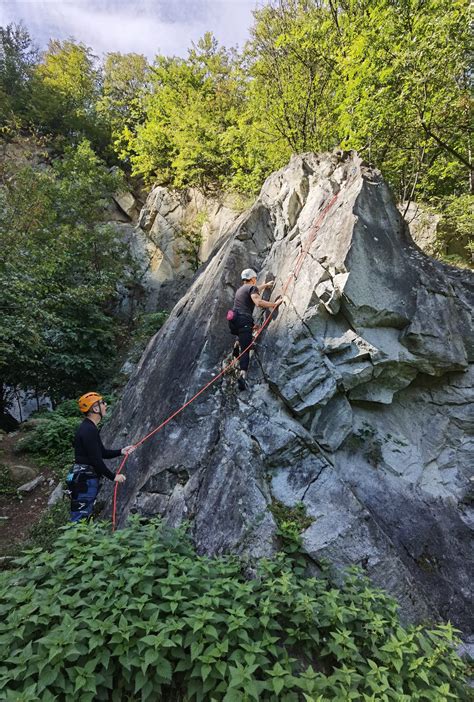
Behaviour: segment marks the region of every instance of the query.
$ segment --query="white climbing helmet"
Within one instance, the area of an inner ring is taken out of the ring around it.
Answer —
[[[249,280],[255,277],[256,278],[257,277],[257,273],[252,269],[251,268],[247,268],[242,271],[241,275],[241,279],[244,280]]]

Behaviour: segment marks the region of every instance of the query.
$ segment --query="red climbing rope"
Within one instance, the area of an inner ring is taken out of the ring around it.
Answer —
[[[305,258],[310,249],[323,220],[326,214],[332,206],[338,197],[339,192],[333,196],[320,213],[317,219],[310,230],[304,245],[301,249],[300,253],[295,263],[294,270],[289,275],[284,285],[282,294],[285,295],[290,283],[292,279],[296,280],[302,267]]]
[[[229,369],[233,367],[246,352],[254,345],[255,341],[260,335],[271,319],[275,308],[273,308],[262,325],[261,325],[252,341],[233,361],[226,365],[220,373],[214,377],[192,397],[158,426],[133,446],[137,448],[159,431],[174,418],[179,414],[199,396],[206,391],[209,387],[223,376]],[[116,503],[117,499],[118,483],[115,483],[114,490],[113,499],[112,520],[113,530],[115,530],[116,520]],[[120,474],[128,458],[128,454],[123,458],[118,470],[116,474]]]
[[[150,432],[134,445],[135,449],[161,430],[165,426],[226,373],[229,369],[233,367],[239,360],[253,345],[270,321],[276,308],[273,308],[268,315],[264,322],[259,328],[251,343],[235,358],[231,362],[225,366],[219,374],[214,377],[179,408],[158,426]],[[296,280],[308,252],[319,228],[325,216],[336,200],[339,193],[336,193],[326,205],[321,212],[312,227],[297,259],[294,270],[290,274],[282,289],[282,296],[286,295],[287,290],[292,279]],[[113,495],[112,518],[112,527],[114,532],[116,527],[116,519],[117,497],[119,483],[115,483]],[[129,454],[126,454],[123,459],[117,471],[117,475],[121,473],[127,461]]]

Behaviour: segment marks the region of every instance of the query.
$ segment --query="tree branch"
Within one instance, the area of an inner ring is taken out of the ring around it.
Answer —
[[[425,132],[430,138],[434,139],[438,145],[449,153],[457,159],[471,171],[472,167],[468,160],[465,158],[454,149],[450,145],[445,142],[434,133],[422,119],[421,124]]]

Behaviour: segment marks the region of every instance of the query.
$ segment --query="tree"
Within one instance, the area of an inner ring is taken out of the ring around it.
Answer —
[[[218,47],[216,40],[208,33],[189,52],[187,59],[157,57],[153,67],[152,92],[145,102],[146,122],[138,126],[136,134],[129,132],[127,149],[135,173],[143,175],[150,180],[154,177],[162,181],[176,186],[193,185],[204,186],[223,182],[232,175],[232,163],[223,144],[227,129],[234,124],[236,111],[242,98],[235,70],[235,53]]]
[[[385,172],[401,201],[413,198],[418,194],[427,197],[465,191],[469,186],[470,157],[469,153],[468,34],[468,0],[455,0],[447,5],[441,0],[379,0],[371,3],[348,3],[349,10],[340,13],[338,21],[346,37],[347,49],[340,63],[340,72],[346,76],[343,91],[339,93],[341,137],[343,146],[367,151],[371,159]]]
[[[32,74],[38,59],[38,51],[32,43],[30,35],[22,23],[16,25],[11,23],[5,27],[0,27],[0,126],[4,126],[9,121],[17,119],[21,123],[28,113]]]
[[[441,0],[277,0],[258,10],[247,51],[249,73],[246,150],[261,155],[270,169],[280,167],[292,152],[329,149],[337,145],[362,151],[384,171],[400,199],[408,199],[418,194],[427,197],[464,192],[468,187],[471,170],[470,137],[468,1],[460,0],[447,4]]]
[[[1,301],[0,344],[0,385],[35,389],[50,394],[54,400],[85,389],[99,382],[107,375],[115,359],[114,342],[120,328],[120,322],[113,314],[118,298],[118,285],[125,283],[134,271],[127,248],[118,238],[114,230],[101,223],[108,198],[122,185],[119,175],[110,172],[95,154],[88,142],[82,141],[77,148],[70,147],[50,171],[39,171],[27,166],[5,178],[0,192],[3,206],[0,217],[0,245],[6,253],[0,264],[0,284],[5,293]]]
[[[269,161],[272,168],[280,167],[292,153],[299,153],[312,149],[318,151],[332,148],[338,144],[337,126],[334,119],[334,113],[336,108],[334,96],[340,80],[337,70],[338,35],[326,3],[304,0],[284,0],[277,2],[272,2],[255,13],[255,20],[247,50],[251,80],[249,84],[249,109],[253,123],[252,129],[265,144],[270,157]]]
[[[63,41],[51,40],[35,72],[35,87],[33,96],[32,115],[34,122],[44,131],[65,137],[67,143],[77,143],[86,135],[96,147],[104,148],[108,138],[106,126],[97,114],[96,105],[101,89],[101,74],[91,49],[83,44],[68,40]]]
[[[137,126],[143,123],[145,117],[144,100],[151,87],[150,81],[151,73],[149,64],[143,55],[132,53],[127,54],[115,53],[109,53],[106,57],[103,68],[102,93],[97,104],[97,109],[102,118],[110,125],[113,145],[116,152],[120,154],[126,146],[126,141],[123,134],[135,134]]]

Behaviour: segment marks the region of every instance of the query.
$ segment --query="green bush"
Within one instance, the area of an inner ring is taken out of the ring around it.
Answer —
[[[29,540],[32,546],[38,546],[46,550],[50,550],[53,546],[59,535],[59,529],[68,523],[70,514],[69,503],[62,499],[46,510],[41,516],[40,520],[33,525],[29,533]]]
[[[290,542],[296,542],[299,546],[299,534],[308,528],[315,520],[306,513],[306,507],[303,502],[299,502],[290,507],[275,499],[274,498],[269,508],[274,517],[278,527],[278,532],[283,541],[288,541],[288,535],[290,538]]]
[[[47,466],[54,470],[58,477],[64,477],[74,459],[73,442],[74,433],[81,420],[80,417],[67,417],[57,412],[53,411],[36,419],[36,427],[20,441],[18,447],[22,451],[33,454],[36,460],[42,465]]]
[[[349,573],[342,588],[336,588],[327,577],[305,577],[287,554],[259,562],[254,579],[248,580],[242,572],[242,562],[235,557],[210,558],[197,556],[182,530],[172,530],[155,521],[144,525],[136,522],[112,535],[107,524],[81,524],[65,528],[51,554],[34,548],[15,561],[16,570],[0,574],[0,698],[4,700],[70,700],[152,701],[161,700],[243,702],[253,700],[323,702],[327,700],[376,702],[430,700],[438,702],[469,699],[463,685],[464,665],[454,651],[455,637],[450,624],[426,632],[420,627],[403,628],[398,621],[395,603],[356,572]]]
[[[0,495],[17,495],[17,488],[12,479],[9,471],[7,466],[0,463]]]
[[[460,196],[448,196],[444,198],[433,199],[432,203],[434,211],[441,215],[437,231],[435,245],[435,254],[442,260],[453,265],[464,267],[473,267],[473,260],[474,240],[473,236],[474,228],[474,198],[472,194],[464,194]]]

